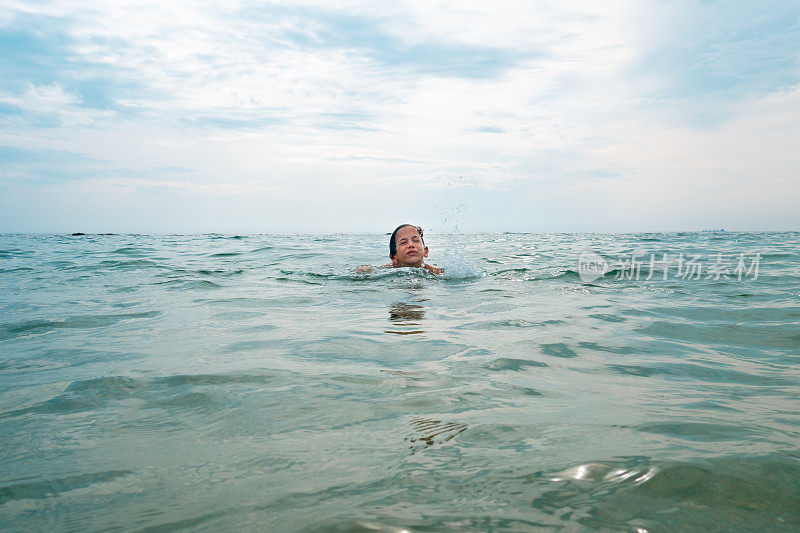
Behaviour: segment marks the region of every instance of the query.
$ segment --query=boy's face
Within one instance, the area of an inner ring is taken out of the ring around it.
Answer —
[[[417,267],[421,266],[424,258],[428,256],[428,249],[423,243],[421,236],[415,227],[411,226],[405,226],[397,232],[395,240],[396,248],[396,255],[390,259],[395,267],[405,267],[410,266]]]

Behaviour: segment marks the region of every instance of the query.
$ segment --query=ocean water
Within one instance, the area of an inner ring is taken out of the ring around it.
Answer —
[[[658,234],[426,234],[431,264],[446,267],[444,277],[409,269],[379,269],[367,275],[353,272],[357,264],[386,262],[388,236],[376,235],[1,235],[0,251],[0,531],[38,531],[796,531],[800,528],[800,233],[705,232]],[[587,250],[608,261],[605,276],[589,276],[577,261]]]

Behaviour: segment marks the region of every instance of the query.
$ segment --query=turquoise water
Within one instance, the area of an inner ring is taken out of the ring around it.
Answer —
[[[386,262],[385,235],[33,235],[0,235],[0,530],[393,531],[638,531],[796,531],[800,526],[800,233],[714,233],[658,234],[528,234],[426,235],[430,263],[447,268],[443,278],[406,268],[356,275],[354,265]],[[651,254],[699,258],[707,268],[718,255],[731,262],[729,277],[648,274]],[[609,273],[583,284],[576,260],[588,248],[609,260]],[[645,261],[636,276],[625,266],[632,253]],[[740,254],[756,269],[733,275]]]

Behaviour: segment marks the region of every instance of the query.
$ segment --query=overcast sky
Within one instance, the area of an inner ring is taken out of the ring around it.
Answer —
[[[677,1],[363,2],[185,2],[0,0],[0,232],[385,232],[404,222],[419,223],[431,231],[604,231],[743,230],[800,230],[800,4],[796,1]]]

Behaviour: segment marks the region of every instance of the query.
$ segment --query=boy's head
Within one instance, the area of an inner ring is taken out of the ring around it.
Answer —
[[[418,267],[422,266],[423,259],[428,256],[428,248],[424,244],[422,228],[408,224],[403,224],[394,230],[390,239],[389,247],[390,249],[390,259],[395,267],[408,267],[406,266]]]

